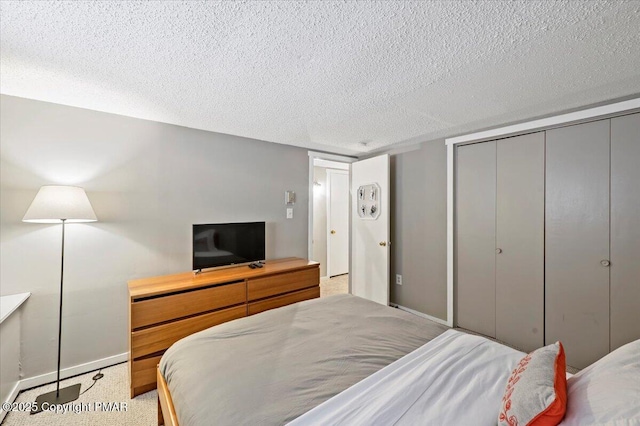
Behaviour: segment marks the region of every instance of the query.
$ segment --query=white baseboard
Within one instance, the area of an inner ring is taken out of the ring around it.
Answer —
[[[5,402],[10,403],[14,402],[16,398],[20,391],[20,381],[18,381],[14,386],[12,390],[9,394]],[[8,412],[1,408],[0,409],[0,422],[1,424]]]
[[[60,372],[61,380],[124,362],[128,360],[129,352],[120,354],[63,369]],[[57,377],[57,371],[52,372],[21,380],[17,382],[5,402],[9,403],[13,403],[17,397],[20,391],[55,382]],[[8,412],[0,408],[0,424]]]
[[[390,304],[390,305],[402,310],[413,314],[430,320],[443,325],[450,327],[447,321],[440,318],[435,317],[403,306],[396,304]]]
[[[101,359],[63,369],[60,372],[61,380],[78,375],[128,361],[128,352],[124,353]],[[23,379],[18,383],[20,391],[28,389],[46,384],[56,382],[57,372],[54,371],[49,373],[44,374],[29,378]]]

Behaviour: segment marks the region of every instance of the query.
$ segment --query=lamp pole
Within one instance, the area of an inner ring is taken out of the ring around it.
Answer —
[[[63,293],[64,260],[65,231],[65,223],[67,219],[62,219],[62,232],[61,255],[61,270],[60,285],[59,308],[58,340],[57,363],[57,374],[56,395],[56,399],[60,398],[59,397],[60,381],[61,357],[61,343],[62,321]]]
[[[79,399],[81,384],[79,383],[60,389],[62,324],[65,237],[66,223],[81,222],[96,222],[97,218],[83,188],[73,186],[46,185],[41,187],[28,209],[23,218],[23,222],[42,223],[62,223],[60,279],[60,290],[59,301],[56,386],[55,390],[38,396],[30,414],[35,414],[48,409],[53,405],[61,405]]]

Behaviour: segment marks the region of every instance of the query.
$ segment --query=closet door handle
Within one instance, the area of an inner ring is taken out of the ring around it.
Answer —
[[[502,249],[500,248],[496,248],[496,252],[497,254],[501,254],[502,253]]]
[[[601,260],[601,262],[600,262],[602,266],[606,267],[610,266],[610,261],[605,259],[606,260]]]

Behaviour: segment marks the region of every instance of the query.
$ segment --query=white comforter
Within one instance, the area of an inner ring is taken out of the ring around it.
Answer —
[[[289,425],[412,425],[420,424],[459,425],[495,425],[507,380],[514,367],[524,354],[515,350],[480,337],[449,330],[428,343],[356,384],[294,420]]]

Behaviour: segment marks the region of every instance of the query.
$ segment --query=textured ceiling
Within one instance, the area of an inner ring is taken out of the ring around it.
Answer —
[[[270,141],[344,153],[366,152],[395,144],[435,139],[640,93],[640,1],[554,1],[362,2],[342,1],[292,2],[258,1],[198,2],[79,1],[63,2],[2,0],[0,14],[1,67],[0,92],[7,94]]]

